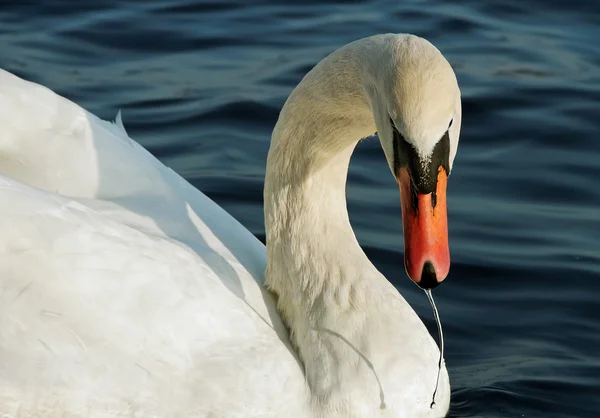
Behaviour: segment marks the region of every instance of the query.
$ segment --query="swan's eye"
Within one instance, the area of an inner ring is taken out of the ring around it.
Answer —
[[[452,118],[448,126],[448,128],[449,130],[451,126],[452,126],[454,118],[453,120]]]

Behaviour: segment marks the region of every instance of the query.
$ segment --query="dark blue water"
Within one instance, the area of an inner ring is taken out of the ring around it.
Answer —
[[[382,32],[410,32],[426,37],[439,47],[455,68],[464,97],[463,135],[448,190],[452,269],[448,280],[435,292],[446,332],[447,360],[453,387],[451,417],[600,417],[600,114],[600,2],[588,0],[478,0],[464,1],[370,0],[342,2],[313,1],[183,0],[26,1],[0,2],[0,67],[52,88],[104,118],[112,120],[120,108],[130,135],[232,214],[263,240],[262,183],[270,133],[285,98],[306,72],[329,52],[355,39]],[[393,281],[431,327],[431,313],[424,295],[404,276],[399,194],[377,141],[366,141],[359,146],[351,164],[348,188],[350,214],[357,236],[374,263]]]

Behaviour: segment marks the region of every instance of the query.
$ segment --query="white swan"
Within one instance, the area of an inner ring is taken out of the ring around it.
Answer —
[[[443,417],[448,410],[450,391],[446,369],[442,371],[435,406],[430,407],[437,374],[438,348],[413,310],[366,258],[352,231],[346,210],[345,184],[349,158],[358,140],[377,131],[390,167],[399,180],[403,201],[407,272],[425,288],[445,278],[449,266],[445,205],[445,185],[457,148],[461,118],[460,95],[454,73],[439,51],[426,40],[410,35],[381,35],[353,42],[324,59],[304,79],[287,100],[274,131],[268,159],[264,197],[267,249],[233,218],[128,137],[118,117],[116,124],[105,122],[45,88],[0,70],[0,415],[22,417],[325,417]],[[265,269],[270,294],[262,286]]]

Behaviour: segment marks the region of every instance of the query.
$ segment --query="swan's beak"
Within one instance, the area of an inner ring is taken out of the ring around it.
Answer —
[[[397,178],[400,189],[405,247],[405,268],[408,275],[418,286],[424,289],[432,289],[439,285],[447,276],[450,266],[450,259],[448,239],[446,195],[447,179],[448,175],[441,166],[438,171],[436,193],[422,194],[411,188],[411,181],[409,169],[401,169]]]

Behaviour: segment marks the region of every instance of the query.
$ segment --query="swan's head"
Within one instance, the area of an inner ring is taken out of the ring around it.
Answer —
[[[415,36],[396,36],[390,44],[380,62],[381,66],[371,73],[378,74],[372,81],[374,88],[370,95],[379,138],[387,160],[400,188],[405,248],[405,268],[410,278],[422,288],[427,289],[435,287],[447,277],[450,265],[447,222],[446,195],[446,186],[458,145],[461,122],[461,108],[460,93],[455,75],[450,65],[438,50],[430,42]]]

